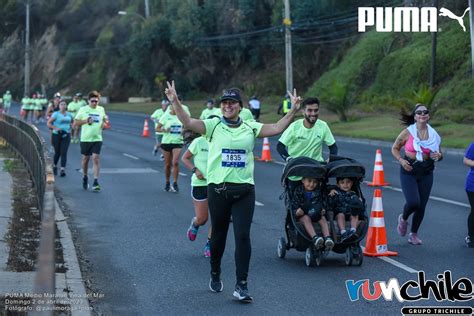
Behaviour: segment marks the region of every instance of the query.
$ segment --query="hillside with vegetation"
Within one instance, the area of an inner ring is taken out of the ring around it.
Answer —
[[[241,88],[246,96],[255,94],[278,101],[285,92],[285,63],[283,9],[283,0],[150,0],[150,17],[144,18],[144,0],[97,1],[93,0],[30,0],[31,6],[31,91],[45,91],[50,95],[56,91],[71,94],[77,91],[99,90],[113,101],[124,101],[130,96],[150,96],[157,99],[161,97],[166,79],[176,79],[178,91],[188,99],[203,99],[217,95],[222,88],[232,86]],[[464,32],[455,21],[440,17],[436,62],[436,81],[433,89],[428,88],[431,60],[431,33],[357,33],[357,7],[362,6],[386,6],[406,4],[427,5],[431,1],[323,0],[300,0],[291,2],[294,84],[302,94],[319,96],[328,109],[337,113],[342,121],[352,121],[364,116],[390,111],[394,113],[403,107],[409,108],[416,102],[429,103],[437,119],[458,123],[471,123],[474,119],[474,84],[470,71],[470,32]],[[0,70],[0,89],[11,89],[17,97],[23,94],[24,37],[25,0],[0,0],[0,12],[2,16],[0,58],[3,66]],[[445,6],[457,14],[462,14],[467,2],[463,0],[439,0],[439,7]],[[122,10],[128,12],[126,16],[116,14]]]

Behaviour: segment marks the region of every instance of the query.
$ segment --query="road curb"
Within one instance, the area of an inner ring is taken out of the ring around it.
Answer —
[[[66,219],[59,204],[55,198],[55,206],[56,212],[55,219],[57,227],[60,233],[64,259],[67,270],[65,274],[66,278],[66,287],[68,291],[68,297],[71,301],[71,314],[74,316],[90,316],[92,308],[89,303],[88,296],[84,284],[71,232],[67,224]]]

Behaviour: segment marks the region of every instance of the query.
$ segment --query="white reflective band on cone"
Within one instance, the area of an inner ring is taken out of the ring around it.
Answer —
[[[373,200],[372,211],[383,212],[382,198],[374,198]]]
[[[384,218],[376,218],[372,217],[370,218],[369,227],[376,227],[378,228],[385,227]]]
[[[374,171],[383,171],[383,165],[375,165],[374,167]]]

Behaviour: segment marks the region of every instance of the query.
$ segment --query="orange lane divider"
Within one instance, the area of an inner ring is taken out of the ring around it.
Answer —
[[[369,225],[365,248],[363,254],[367,256],[396,256],[399,254],[397,252],[389,251],[387,245],[387,240],[382,200],[382,196],[381,189],[375,189],[371,212],[370,217]]]
[[[376,152],[375,165],[374,163],[373,181],[367,184],[370,186],[386,186],[390,184],[386,182],[385,181],[384,176],[384,172],[382,160],[382,154],[380,149],[377,149]]]
[[[147,118],[145,118],[143,131],[142,136],[143,137],[147,137],[151,136],[149,134],[149,129],[148,122]]]

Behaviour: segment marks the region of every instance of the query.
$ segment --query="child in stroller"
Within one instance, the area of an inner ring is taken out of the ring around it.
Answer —
[[[330,190],[328,203],[331,209],[333,209],[340,233],[342,242],[348,242],[353,238],[359,223],[359,216],[364,210],[363,200],[356,194],[354,186],[357,180],[357,179],[346,177],[338,177],[336,180],[336,186],[327,188]],[[345,224],[346,218],[350,218],[350,229],[346,231],[346,226]]]
[[[327,198],[325,193],[322,189],[322,181],[316,178],[307,177],[303,177],[301,183],[294,185],[292,196],[290,200],[291,210],[297,221],[298,222],[303,224],[306,232],[310,237],[316,249],[324,248],[329,251],[334,246],[334,242],[330,236],[328,223],[325,216],[326,212],[326,205]],[[319,223],[323,237],[317,234],[313,225],[313,223]]]
[[[287,250],[294,248],[298,251],[305,252],[305,261],[307,266],[320,265],[324,256],[328,254],[330,249],[334,246],[334,242],[326,220],[326,213],[325,215],[327,197],[326,184],[326,168],[317,161],[307,157],[298,157],[290,160],[284,169],[281,180],[284,191],[283,195],[285,203],[286,211],[285,229],[286,237],[279,238],[277,251],[280,258],[284,258]],[[304,178],[303,182],[293,177]]]
[[[367,233],[368,225],[366,211],[366,203],[360,185],[365,175],[365,168],[354,159],[336,156],[330,156],[330,162],[326,165],[328,181],[332,178],[336,178],[336,186],[328,185],[328,189],[334,193],[329,198],[327,212],[332,215],[329,219],[329,224],[332,236],[336,243],[333,248],[333,252],[342,254],[345,253],[345,261],[348,266],[353,265],[361,266],[363,259],[362,249],[360,243]],[[339,229],[336,229],[332,216],[335,216]]]

